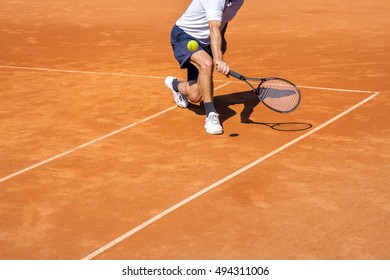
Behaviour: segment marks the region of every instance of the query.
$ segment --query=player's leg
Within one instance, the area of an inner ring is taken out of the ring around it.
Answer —
[[[192,53],[187,47],[188,41],[191,40],[185,32],[175,25],[171,30],[170,39],[175,58],[179,63],[181,68],[185,67],[186,62]],[[180,83],[177,78],[172,76],[167,76],[164,81],[167,88],[172,92],[174,100],[177,105],[182,108],[186,108],[189,103],[185,93],[185,89],[184,89],[179,85]]]
[[[199,71],[198,70],[195,66],[189,63],[187,69],[187,81],[185,82],[179,82],[178,87],[179,91],[183,94],[193,103],[198,103],[202,100],[202,96],[199,89],[198,82]]]
[[[212,102],[213,98],[214,91],[213,86],[213,73],[214,69],[212,57],[204,50],[200,50],[191,56],[189,62],[197,68],[198,72],[198,76],[197,80],[198,84],[198,88],[204,102]]]
[[[206,119],[205,128],[207,133],[212,134],[223,134],[223,129],[219,121],[218,115],[214,106],[213,101],[214,90],[213,77],[214,66],[212,58],[206,51],[202,50],[193,54],[190,58],[190,63],[196,67],[198,71],[198,78],[197,83],[193,85],[193,88],[197,87],[198,93],[202,97],[206,113]]]
[[[182,83],[183,91],[184,89],[185,94],[189,100],[193,103],[200,103],[198,102],[202,101],[202,96],[200,92],[197,79],[193,80],[189,80],[186,82]]]

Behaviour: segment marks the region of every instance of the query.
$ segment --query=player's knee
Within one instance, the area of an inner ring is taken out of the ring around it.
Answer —
[[[202,99],[202,94],[201,96],[200,92],[197,94],[191,95],[189,98],[189,100],[193,103],[199,103]]]
[[[186,89],[187,97],[190,101],[190,102],[194,103],[198,103],[202,100],[202,96],[197,83],[188,83]]]
[[[207,59],[202,62],[200,72],[201,70],[204,74],[209,75],[211,76],[213,71],[214,65],[212,60],[211,59]]]

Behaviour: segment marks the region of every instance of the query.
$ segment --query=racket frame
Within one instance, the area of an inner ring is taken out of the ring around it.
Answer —
[[[261,102],[270,109],[277,112],[282,113],[288,113],[294,111],[299,105],[301,101],[301,95],[300,91],[296,85],[289,81],[285,79],[277,77],[256,78],[247,77],[240,74],[234,71],[230,70],[229,75],[234,77],[246,83],[250,86]],[[287,111],[282,111],[271,107],[267,104],[263,102],[264,96],[260,96],[260,90],[259,90],[261,86],[265,81],[269,81],[270,80],[279,80],[287,83],[293,86],[296,90],[298,94],[298,99],[299,97],[297,104],[291,109]],[[256,88],[248,81],[260,81],[260,82]]]

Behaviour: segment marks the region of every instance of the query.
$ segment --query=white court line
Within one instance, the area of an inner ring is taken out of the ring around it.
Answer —
[[[43,165],[70,154],[76,151],[91,145],[99,141],[101,141],[117,134],[135,126],[159,116],[178,107],[175,105],[170,107],[155,114],[147,117],[114,131],[105,135],[101,136],[83,144],[61,153],[28,167],[8,175],[4,177],[0,178],[0,183],[10,179],[16,176],[24,173]],[[226,86],[231,82],[227,82],[219,86],[214,89],[217,90]]]
[[[25,70],[35,71],[56,72],[64,73],[85,74],[99,75],[112,76],[132,77],[147,78],[155,78],[162,79],[166,77],[156,76],[141,75],[129,74],[118,73],[102,72],[90,71],[70,70],[62,69],[42,68],[26,67],[12,66],[8,66],[0,65],[0,68],[6,69]]]
[[[49,68],[31,67],[11,66],[4,65],[0,65],[0,68],[7,69],[21,70],[38,71],[52,72],[69,73],[81,74],[100,75],[110,76],[133,77],[144,78],[161,79],[166,78],[161,76],[141,75],[131,74],[117,73],[105,72],[87,71],[75,70],[59,69]],[[297,86],[300,88],[314,89],[321,90],[332,91],[349,92],[368,93],[372,94],[376,92],[373,91],[348,89],[336,88],[317,87],[307,86]],[[226,80],[213,80],[220,82],[226,82]],[[235,83],[241,83],[241,81],[232,81]]]
[[[50,162],[70,154],[76,151],[91,145],[97,142],[105,139],[126,130],[139,124],[147,121],[165,113],[172,110],[176,108],[177,106],[175,105],[150,116],[135,122],[127,126],[121,128],[117,130],[92,140],[83,144],[61,153],[42,161],[35,164],[31,166],[18,171],[11,174],[0,179],[0,183],[26,172],[36,168]]]
[[[304,86],[297,86],[300,88],[314,89],[321,90],[334,91],[349,92],[366,93],[373,94],[377,92],[373,91],[363,90],[345,89],[331,88],[322,87]]]
[[[101,247],[87,256],[82,259],[85,260],[90,260],[126,239],[148,226],[188,203],[202,195],[212,190],[222,184],[264,161],[269,158],[293,145],[303,139],[311,135],[332,123],[354,110],[372,99],[377,96],[380,92],[376,92],[362,101],[353,106],[317,127],[300,136],[278,148],[253,162],[247,165],[225,177],[187,198],[181,201],[143,223]]]

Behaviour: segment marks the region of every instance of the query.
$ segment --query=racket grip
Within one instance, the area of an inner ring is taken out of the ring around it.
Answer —
[[[231,70],[229,71],[229,75],[230,75],[240,80],[245,80],[245,78],[240,74]]]

